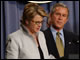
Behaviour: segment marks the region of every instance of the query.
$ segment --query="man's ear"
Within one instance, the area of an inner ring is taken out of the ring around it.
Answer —
[[[25,21],[26,25],[29,25],[29,21],[27,20]]]
[[[49,14],[50,18],[51,16],[51,11]]]
[[[49,13],[49,19],[51,22],[51,13]]]

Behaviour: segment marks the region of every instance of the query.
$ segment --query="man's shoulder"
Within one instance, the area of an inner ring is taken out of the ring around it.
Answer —
[[[50,32],[50,28],[45,29],[47,30],[41,31],[44,33],[49,33]]]
[[[78,36],[76,33],[63,29],[64,34],[68,35],[69,36],[79,37]]]

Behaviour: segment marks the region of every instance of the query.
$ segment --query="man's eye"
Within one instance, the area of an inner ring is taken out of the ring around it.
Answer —
[[[63,15],[63,17],[67,17],[67,15]]]
[[[56,13],[56,15],[61,15],[58,13]]]

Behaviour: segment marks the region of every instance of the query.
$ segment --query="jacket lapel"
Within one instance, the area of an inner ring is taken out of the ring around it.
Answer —
[[[71,40],[70,42],[70,37],[69,33],[65,30],[63,30],[64,32],[64,38],[65,42],[64,40],[65,44],[64,54],[64,58],[68,58],[70,48],[70,44]]]
[[[53,36],[49,27],[44,33],[45,34],[47,46],[48,46],[49,54],[52,54],[56,57],[54,58],[59,58],[59,56],[56,46]]]

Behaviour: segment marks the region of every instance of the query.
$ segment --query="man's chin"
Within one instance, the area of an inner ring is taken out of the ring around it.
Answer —
[[[63,27],[60,26],[53,26],[54,28],[59,30]]]

